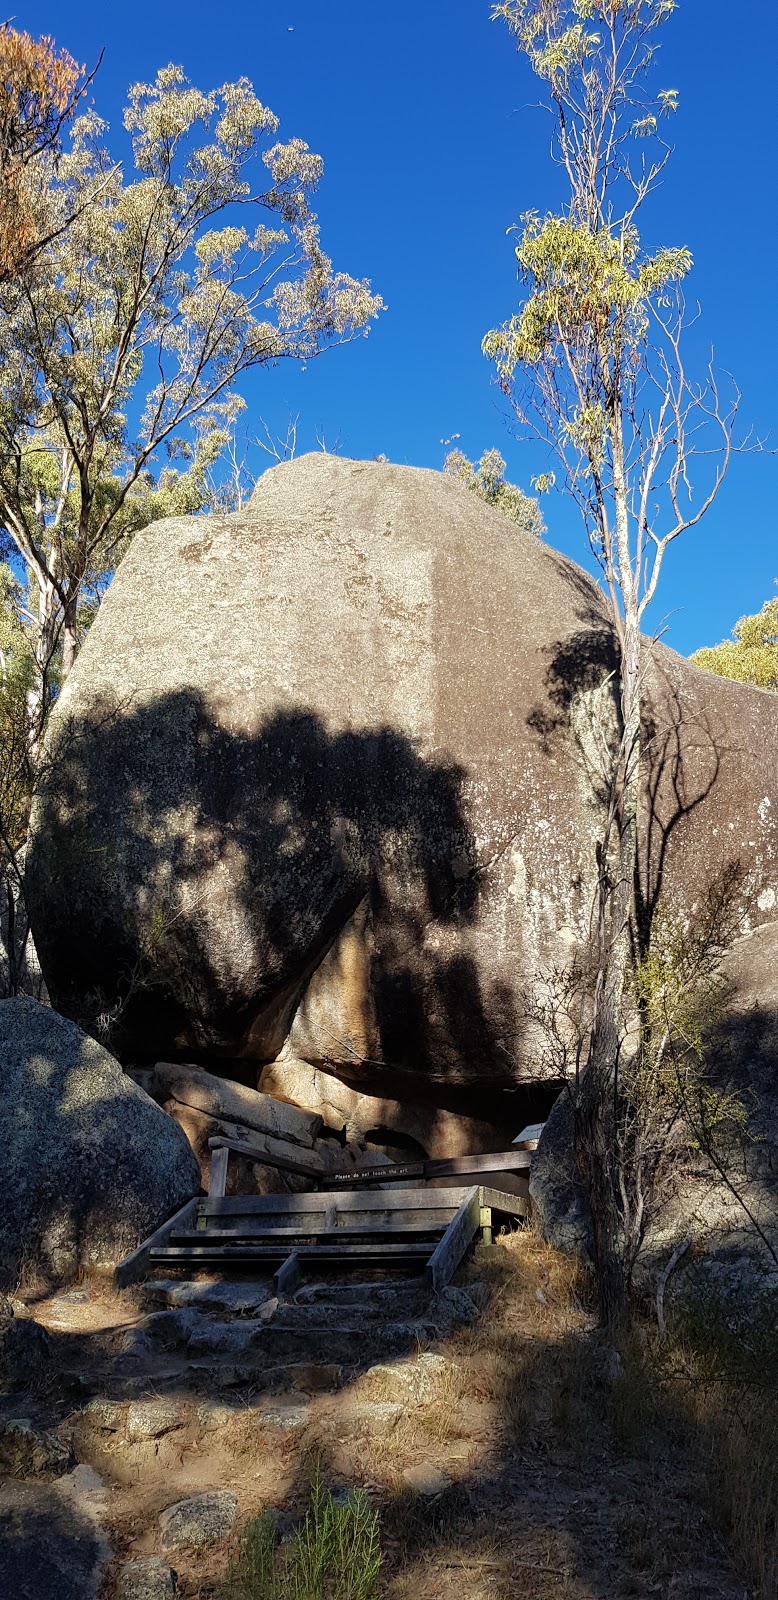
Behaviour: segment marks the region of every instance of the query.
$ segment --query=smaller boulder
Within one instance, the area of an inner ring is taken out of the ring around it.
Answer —
[[[188,1408],[185,1403],[174,1398],[157,1397],[131,1402],[128,1408],[126,1423],[127,1440],[132,1443],[157,1438],[185,1425],[188,1419]]]
[[[33,999],[20,996],[0,1002],[0,1090],[6,1134],[0,1154],[0,1170],[4,1200],[0,1222],[0,1283],[13,1284],[20,1274],[49,1287],[73,1279],[79,1267],[108,1270],[199,1190],[199,1169],[183,1133],[125,1073],[108,1051],[74,1024]]]
[[[124,1564],[120,1571],[118,1588],[119,1600],[168,1600],[176,1594],[176,1575],[169,1566],[160,1557],[153,1556],[134,1559]]]
[[[223,1541],[231,1534],[237,1515],[237,1498],[232,1492],[223,1490],[203,1493],[172,1505],[161,1514],[159,1521],[163,1550],[200,1549]]]
[[[566,1255],[590,1261],[593,1255],[592,1223],[585,1191],[575,1169],[573,1105],[569,1094],[563,1091],[554,1103],[546,1121],[532,1163],[530,1182],[530,1196],[534,1221],[544,1239],[555,1249]]]
[[[404,1470],[403,1478],[412,1490],[425,1497],[432,1497],[443,1493],[452,1486],[452,1479],[440,1471],[430,1463],[423,1463]]]
[[[59,1476],[67,1472],[71,1464],[70,1449],[55,1435],[38,1428],[27,1418],[17,1418],[6,1421],[0,1428],[0,1475],[13,1479],[22,1479]]]

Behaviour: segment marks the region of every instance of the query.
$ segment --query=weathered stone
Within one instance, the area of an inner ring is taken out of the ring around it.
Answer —
[[[277,1060],[263,1068],[259,1086],[270,1095],[284,1093],[293,1097],[296,1103],[318,1113],[328,1127],[344,1133],[348,1139],[391,1144],[393,1134],[400,1134],[404,1140],[413,1140],[419,1147],[419,1152],[430,1157],[470,1154],[493,1148],[495,1131],[492,1125],[433,1105],[424,1106],[359,1092],[332,1074],[293,1055],[286,1048]],[[336,1156],[338,1165],[344,1165],[341,1149]]]
[[[10,1481],[0,1486],[0,1593],[14,1598],[27,1595],[38,1600],[97,1600],[110,1550],[99,1521],[105,1508],[98,1492],[90,1490],[89,1468],[81,1467],[53,1483]]]
[[[248,1281],[242,1278],[235,1281],[219,1281],[209,1282],[200,1280],[152,1279],[144,1286],[146,1299],[163,1303],[173,1308],[188,1307],[212,1313],[224,1312],[233,1315],[243,1315],[264,1306],[270,1296],[270,1280],[262,1282]]]
[[[369,1402],[355,1400],[342,1404],[339,1413],[339,1419],[347,1423],[349,1428],[361,1432],[385,1434],[394,1430],[405,1413],[405,1407],[402,1403],[389,1401]]]
[[[141,1360],[147,1357],[152,1353],[154,1348],[152,1340],[147,1332],[141,1327],[132,1327],[123,1332],[119,1341],[119,1351],[123,1356],[132,1360]]]
[[[168,1600],[176,1594],[176,1576],[168,1564],[157,1556],[136,1558],[124,1564],[120,1570],[118,1584],[118,1592],[119,1600]]]
[[[27,1418],[8,1419],[0,1427],[0,1476],[21,1479],[49,1476],[59,1476],[67,1471],[71,1461],[70,1449],[55,1435],[37,1427]]]
[[[432,1352],[427,1352],[415,1360],[389,1364],[378,1364],[372,1367],[364,1374],[362,1385],[368,1392],[381,1396],[384,1400],[397,1402],[406,1406],[424,1404],[437,1398],[447,1375],[457,1371],[456,1365],[447,1358]]]
[[[0,1002],[0,1090],[6,1133],[0,1153],[0,1173],[4,1198],[0,1220],[0,1281],[13,1282],[21,1270],[48,1284],[72,1277],[80,1265],[107,1269],[136,1245],[199,1188],[197,1165],[180,1131],[123,1072],[118,1062],[98,1043],[55,1012],[31,998],[19,997]]]
[[[451,1487],[452,1480],[429,1462],[405,1469],[402,1475],[407,1484],[418,1494],[431,1497],[442,1493]]]
[[[127,1409],[126,1405],[101,1398],[96,1398],[84,1407],[80,1415],[80,1420],[89,1427],[99,1431],[118,1432],[123,1431],[125,1426]]]
[[[148,1090],[161,1104],[173,1100],[211,1116],[302,1147],[311,1148],[323,1125],[322,1116],[291,1105],[238,1083],[229,1082],[197,1067],[158,1062],[153,1070],[152,1087]]]
[[[439,1291],[430,1303],[431,1314],[446,1326],[462,1326],[474,1323],[479,1317],[479,1308],[466,1290],[456,1285],[449,1284]]]
[[[185,1425],[188,1419],[188,1408],[185,1402],[174,1398],[155,1397],[133,1401],[128,1408],[126,1422],[127,1437],[130,1443],[160,1437],[169,1432]]]
[[[583,571],[437,473],[316,455],[272,469],[242,513],[158,523],[136,536],[54,710],[31,831],[26,890],[42,966],[56,1004],[75,1013],[98,990],[111,1005],[140,956],[153,970],[121,1016],[128,1054],[184,1054],[266,1063],[283,1049],[375,1097],[444,1104],[494,1125],[497,1139],[526,1118],[514,1091],[537,1075],[538,1045],[523,997],[540,974],[565,964],[588,935],[604,812],[598,729],[615,730],[614,637],[600,588]],[[661,878],[666,905],[688,911],[720,863],[734,857],[746,868],[756,922],[773,915],[778,894],[778,698],[704,672],[660,646],[646,646],[646,718],[650,852],[642,867],[649,903]]]
[[[202,1187],[209,1189],[212,1157],[209,1141],[215,1137],[234,1139],[251,1147],[256,1153],[254,1159],[231,1153],[228,1171],[228,1193],[270,1193],[300,1190],[309,1186],[309,1180],[268,1165],[262,1160],[265,1154],[322,1171],[326,1168],[316,1149],[303,1149],[287,1140],[276,1139],[253,1129],[212,1117],[209,1113],[174,1099],[168,1099],[163,1108],[183,1131],[199,1163]]]
[[[141,1334],[166,1350],[175,1349],[188,1342],[192,1335],[203,1326],[204,1318],[196,1308],[189,1306],[183,1306],[151,1313],[145,1320],[145,1327],[130,1331]]]
[[[285,1433],[293,1433],[302,1431],[308,1426],[311,1416],[311,1405],[294,1400],[264,1405],[259,1415],[259,1421],[263,1427]]]
[[[32,1378],[38,1374],[49,1357],[51,1349],[51,1337],[47,1330],[31,1316],[23,1314],[15,1314],[12,1302],[0,1293],[0,1381],[12,1391],[28,1386]]]
[[[203,1548],[224,1541],[232,1531],[237,1515],[237,1497],[229,1491],[220,1490],[200,1494],[170,1506],[161,1515],[159,1521],[163,1549]]]
[[[210,1400],[205,1400],[198,1404],[195,1415],[198,1426],[204,1433],[217,1432],[223,1429],[229,1429],[244,1414],[243,1409],[237,1406]]]
[[[257,1340],[264,1328],[266,1318],[243,1318],[225,1323],[203,1316],[189,1338],[187,1348],[189,1355],[193,1357],[214,1354],[226,1356],[235,1359],[245,1354]]]
[[[591,1260],[593,1247],[592,1226],[586,1196],[575,1166],[573,1109],[569,1094],[563,1093],[555,1103],[548,1117],[532,1162],[530,1177],[530,1193],[535,1223],[545,1239],[562,1253]]]

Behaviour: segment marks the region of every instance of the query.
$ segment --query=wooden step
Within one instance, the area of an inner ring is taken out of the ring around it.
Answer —
[[[435,1225],[409,1224],[394,1224],[387,1226],[368,1225],[351,1227],[326,1227],[322,1224],[310,1224],[303,1220],[299,1225],[280,1228],[265,1228],[241,1222],[234,1228],[210,1227],[206,1229],[182,1230],[171,1233],[169,1242],[173,1245],[231,1242],[239,1241],[285,1245],[290,1248],[293,1241],[303,1236],[334,1245],[349,1241],[401,1242],[406,1239],[410,1242],[435,1241],[445,1233],[447,1222]]]
[[[369,1263],[389,1265],[401,1264],[406,1261],[426,1265],[431,1253],[432,1243],[350,1243],[333,1246],[322,1243],[292,1245],[292,1252],[305,1260],[315,1259],[316,1263],[342,1264]],[[288,1242],[277,1245],[238,1242],[234,1244],[194,1245],[161,1247],[150,1252],[151,1265],[193,1265],[252,1262],[279,1262],[291,1254]]]
[[[413,1189],[355,1192],[328,1190],[314,1193],[208,1197],[199,1201],[199,1214],[203,1216],[267,1215],[309,1212],[324,1212],[332,1208],[340,1213],[348,1211],[413,1211],[446,1210],[453,1216],[468,1193],[470,1186],[460,1186],[455,1188]]]

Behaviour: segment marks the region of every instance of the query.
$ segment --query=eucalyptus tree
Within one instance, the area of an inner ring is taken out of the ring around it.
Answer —
[[[86,586],[108,572],[148,503],[152,473],[168,462],[160,488],[164,500],[196,497],[212,459],[227,437],[239,403],[234,384],[246,370],[288,359],[309,359],[330,343],[347,341],[366,331],[382,305],[367,283],[335,270],[323,250],[311,198],[322,175],[322,161],[299,139],[277,141],[278,119],[257,97],[247,78],[206,93],[192,86],[177,66],[132,89],[124,119],[134,156],[130,174],[108,154],[105,124],[92,112],[75,120],[70,147],[48,171],[53,202],[73,219],[10,288],[0,331],[0,520],[32,580],[37,684],[31,705],[31,741],[37,743],[45,707],[46,679],[61,629],[63,675],[71,668],[78,646],[78,611]]]
[[[456,448],[449,452],[444,461],[444,473],[461,483],[479,498],[499,511],[525,531],[540,538],[546,530],[537,499],[527,495],[517,486],[510,483],[505,476],[506,462],[495,447],[484,451],[478,463],[471,462],[462,450]]]
[[[770,690],[778,690],[778,597],[766,601],[759,612],[739,619],[733,630],[733,637],[714,646],[700,648],[690,657],[696,664],[722,676]]]
[[[544,86],[553,118],[553,147],[566,195],[558,213],[526,212],[517,231],[516,258],[526,293],[517,312],[483,340],[522,431],[542,439],[555,466],[536,486],[564,485],[580,508],[589,543],[601,567],[619,648],[618,689],[622,737],[609,776],[608,819],[598,853],[597,957],[588,1063],[576,1105],[579,1155],[591,1200],[602,1313],[610,1323],[625,1316],[627,1287],[623,1252],[624,1170],[620,1163],[617,1088],[637,856],[640,779],[641,625],[655,596],[668,546],[701,519],[716,497],[729,461],[738,396],[723,404],[711,366],[701,383],[689,377],[685,361],[683,284],[693,264],[685,245],[647,249],[640,240],[641,213],[656,190],[671,151],[662,130],[679,103],[676,89],[654,87],[659,30],[675,9],[675,0],[505,0],[494,7]],[[694,463],[700,466],[706,482],[691,499]]]
[[[51,214],[46,165],[39,159],[45,154],[53,157],[60,150],[63,133],[95,73],[85,74],[66,49],[58,49],[50,37],[35,39],[28,33],[16,29],[7,21],[0,24],[0,284],[16,276],[43,249],[53,233],[68,225],[68,213]]]

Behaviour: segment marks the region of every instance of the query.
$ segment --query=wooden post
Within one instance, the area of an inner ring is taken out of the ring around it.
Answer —
[[[493,1243],[492,1212],[491,1207],[482,1204],[480,1211],[480,1221],[482,1241],[485,1245],[490,1245]]]
[[[209,1198],[220,1198],[225,1196],[229,1155],[229,1148],[224,1145],[211,1150],[211,1159],[209,1189]]]
[[[166,1243],[171,1232],[185,1227],[193,1221],[199,1208],[199,1200],[196,1196],[165,1222],[130,1255],[119,1262],[114,1271],[114,1285],[120,1289],[140,1281],[144,1278],[148,1269],[150,1252],[152,1248],[160,1247]]]
[[[299,1281],[300,1275],[300,1260],[298,1252],[294,1249],[274,1274],[273,1284],[277,1293],[292,1293]]]
[[[480,1222],[481,1196],[480,1187],[475,1187],[468,1192],[443,1236],[430,1257],[426,1271],[427,1281],[435,1291],[448,1284],[479,1227]]]

